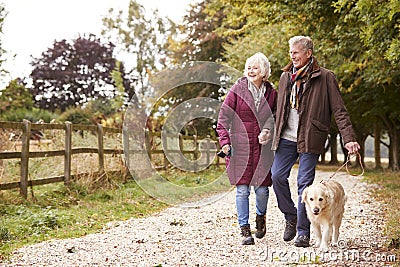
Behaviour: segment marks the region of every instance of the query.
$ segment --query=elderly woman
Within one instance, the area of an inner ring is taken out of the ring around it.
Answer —
[[[265,237],[266,229],[265,219],[269,194],[269,187],[272,183],[270,169],[273,158],[270,142],[272,138],[274,119],[273,115],[276,108],[276,92],[268,81],[270,73],[270,62],[263,53],[257,53],[246,60],[244,73],[244,77],[240,78],[229,91],[220,109],[217,126],[217,132],[219,136],[219,142],[222,150],[226,155],[227,174],[231,184],[236,186],[236,204],[238,216],[238,222],[241,229],[241,233],[244,238],[242,242],[243,245],[250,245],[254,244],[249,222],[249,203],[250,187],[253,186],[256,197],[256,228],[255,237],[260,238]]]

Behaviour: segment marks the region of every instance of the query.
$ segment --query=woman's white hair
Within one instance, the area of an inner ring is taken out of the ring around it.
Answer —
[[[261,73],[263,77],[263,81],[267,81],[271,73],[270,63],[268,59],[263,53],[259,52],[257,52],[252,56],[248,58],[247,59],[245,65],[244,74],[247,78],[247,70],[249,65],[256,65],[260,67]]]

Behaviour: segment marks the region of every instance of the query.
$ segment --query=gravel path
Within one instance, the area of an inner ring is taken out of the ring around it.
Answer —
[[[348,200],[340,236],[340,247],[331,249],[329,253],[322,254],[315,247],[305,248],[298,248],[293,245],[293,241],[287,243],[283,241],[284,219],[277,207],[275,195],[271,187],[267,216],[267,234],[262,240],[256,239],[255,246],[242,246],[236,217],[235,196],[233,191],[214,203],[196,208],[172,207],[154,216],[114,223],[100,233],[88,235],[84,237],[64,240],[53,240],[21,248],[14,253],[10,261],[4,266],[164,266],[275,266],[303,264],[323,266],[383,266],[393,260],[390,253],[382,249],[386,241],[383,235],[383,221],[382,214],[385,208],[373,200],[369,192],[371,186],[361,181],[361,178],[340,173],[335,175],[335,179],[343,185],[348,196]],[[317,172],[317,181],[327,178],[332,173]],[[255,211],[254,203],[254,191],[251,193],[251,211]],[[255,226],[255,212],[250,217],[253,231]],[[290,181],[294,185],[296,171],[293,171]],[[312,237],[312,244],[316,241]]]

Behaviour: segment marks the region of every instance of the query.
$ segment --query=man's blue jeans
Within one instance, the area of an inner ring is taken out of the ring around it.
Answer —
[[[250,185],[236,185],[236,202],[238,217],[238,222],[240,227],[247,225],[250,225],[248,221],[249,221],[249,205]],[[269,195],[269,190],[268,186],[259,186],[254,188],[256,199],[256,213],[259,215],[266,215],[267,206]]]
[[[301,201],[301,195],[304,189],[313,183],[315,176],[315,168],[318,161],[319,155],[312,153],[297,153],[297,143],[282,138],[276,151],[273,164],[271,169],[273,186],[277,199],[279,209],[283,212],[286,220],[291,221],[297,219],[297,230],[298,236],[305,236],[310,237],[310,223],[307,217],[304,204]],[[297,159],[299,159],[299,163],[297,180],[298,192],[298,201],[297,210],[291,196],[288,179],[290,175],[290,172]]]

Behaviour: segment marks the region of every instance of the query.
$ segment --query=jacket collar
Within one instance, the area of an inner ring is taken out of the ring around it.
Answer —
[[[319,73],[320,69],[320,67],[318,63],[316,58],[313,56],[312,55],[313,60],[312,73],[313,78],[314,76],[318,76],[317,72]],[[293,66],[293,62],[291,62],[283,68],[282,71],[286,72],[290,72]],[[316,73],[317,75],[315,75]]]
[[[254,114],[257,114],[254,100],[252,95],[249,89],[248,88],[248,81],[247,77],[241,77],[237,82],[239,86],[240,84],[241,92],[240,97],[244,99],[245,101],[250,107],[253,110]],[[266,97],[262,97],[261,100],[259,107],[259,111],[262,110],[262,106],[266,104],[268,104],[266,99],[270,93],[271,92],[270,83],[268,82],[263,81],[264,84],[265,82],[266,88],[265,95]]]

